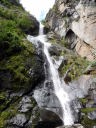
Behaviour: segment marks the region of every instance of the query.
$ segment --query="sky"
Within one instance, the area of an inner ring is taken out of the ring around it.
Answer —
[[[23,6],[25,9],[26,10],[31,14],[33,15],[40,21],[44,19],[46,15],[50,8],[52,8],[53,4],[54,4],[55,0],[20,0],[20,2]]]

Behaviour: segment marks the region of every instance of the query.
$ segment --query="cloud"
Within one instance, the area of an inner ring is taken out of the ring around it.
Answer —
[[[31,13],[30,14],[34,15],[38,20],[41,20],[45,18],[46,14],[53,5],[55,1],[56,0],[20,0],[20,2],[27,11]]]

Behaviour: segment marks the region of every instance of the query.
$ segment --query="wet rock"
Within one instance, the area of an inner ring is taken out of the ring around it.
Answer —
[[[29,98],[31,97],[26,96],[24,97],[23,97],[19,104],[19,112],[23,112],[24,113],[30,111],[31,108],[32,110],[33,105],[32,107],[32,103],[33,101]]]
[[[66,126],[56,127],[59,128],[85,128],[80,124],[75,124],[70,126]]]
[[[49,48],[49,52],[53,57],[54,55],[59,56],[62,50],[62,46],[61,48],[60,46],[56,44],[57,45],[53,45]]]
[[[75,99],[71,101],[71,106],[70,104],[72,112],[72,113],[74,116],[74,122],[76,123],[80,123],[81,118],[81,114],[80,110],[82,107],[82,106],[78,99]]]
[[[46,80],[46,81],[43,86],[43,83],[42,86],[40,86],[36,88],[35,87],[34,93],[34,97],[37,102],[39,107],[42,109],[46,110],[47,111],[48,110],[53,112],[57,114],[57,116],[58,114],[61,119],[63,115],[62,114],[62,109],[60,103],[58,99],[54,93],[54,89],[52,84],[54,84],[50,81]]]
[[[20,127],[23,127],[27,121],[27,120],[24,114],[18,114],[10,120],[10,123],[14,125],[16,125]]]
[[[56,39],[59,40],[61,38],[57,35],[55,35],[57,34],[52,31],[50,31],[49,33],[48,31],[47,38],[50,40],[48,41]]]
[[[50,28],[48,27],[44,27],[44,34],[47,34],[49,32]]]
[[[42,121],[38,122],[38,123],[35,128],[56,128],[58,126],[62,125],[60,122],[58,125],[58,122],[47,122]]]
[[[92,120],[96,120],[96,111],[95,111],[88,113],[88,118]]]
[[[48,127],[53,128],[54,128],[58,126],[62,125],[62,121],[59,116],[55,113],[51,111],[52,110],[50,108],[44,108],[40,109],[40,118],[41,120],[37,123],[36,128],[50,128]],[[48,109],[49,109],[50,109],[49,111]]]
[[[54,122],[58,122],[56,123],[61,122],[62,122],[59,116],[55,113],[49,110],[45,109],[41,109],[40,112],[40,116],[42,120],[48,122],[46,121]]]
[[[8,126],[5,128],[20,128],[17,126]]]
[[[32,110],[32,113],[30,113],[30,110],[29,113],[31,114],[30,119],[29,118],[27,125],[26,123],[25,128],[35,128],[35,127],[38,123],[40,120],[40,110],[37,104]]]

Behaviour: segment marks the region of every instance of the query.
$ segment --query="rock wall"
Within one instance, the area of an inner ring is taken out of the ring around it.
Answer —
[[[76,37],[76,39],[75,40],[73,35],[73,40],[74,40],[71,44],[71,45],[73,44],[75,45],[75,49],[78,54],[83,57],[85,57],[89,60],[91,61],[96,60],[96,1],[94,0],[60,0],[56,0],[55,3],[54,7],[50,10],[46,17],[46,24],[49,25],[52,30],[59,35],[66,38],[66,35],[69,39],[70,38],[72,31]],[[71,29],[71,34],[70,32]]]
[[[63,61],[58,69],[61,76],[68,85],[73,87],[73,89],[69,94],[70,96],[72,92],[72,96],[70,98],[74,95],[79,98],[74,99],[72,102],[71,106],[74,110],[73,114],[76,119],[75,122],[84,125],[79,127],[90,128],[95,128],[96,126],[96,97],[96,1],[94,0],[55,0],[55,3],[53,7],[49,12],[46,17],[45,22],[45,26],[49,27],[51,32],[47,34],[49,41],[52,42],[53,49],[53,53],[51,49],[50,51],[52,56],[56,58],[57,57],[61,55],[64,57],[64,61]],[[82,95],[79,91],[83,89],[84,96],[78,97]],[[57,54],[59,50],[58,51],[59,47],[61,47],[61,51],[59,55]],[[68,127],[72,128],[77,126],[68,126]],[[77,90],[75,90],[75,86],[77,86]],[[54,50],[54,49],[54,48],[58,50]],[[61,127],[62,128],[65,126]]]
[[[44,59],[42,51],[36,49],[34,45],[27,40],[27,34],[36,35],[38,34],[39,30],[39,23],[36,19],[36,18],[32,16],[22,8],[23,7],[19,4],[18,0],[0,0],[0,128],[17,128],[24,127],[28,128],[31,127],[35,127],[39,119],[39,111],[38,106],[36,102],[30,93],[32,93],[34,87],[44,80],[45,76],[44,71]]]

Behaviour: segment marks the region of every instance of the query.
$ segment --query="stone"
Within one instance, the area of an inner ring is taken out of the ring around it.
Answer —
[[[33,107],[32,102],[30,98],[31,97],[26,96],[24,97],[23,97],[19,104],[19,112],[23,112],[24,113],[30,111],[32,108]]]
[[[67,43],[69,49],[74,49],[77,43],[77,37],[74,32],[70,29],[69,29],[66,34],[65,39]]]
[[[23,127],[24,125],[27,121],[27,120],[24,114],[18,114],[10,120],[10,123],[14,125],[16,125],[20,127]]]
[[[54,8],[50,10],[46,17],[46,19],[47,23],[54,32],[61,37],[66,37],[68,30],[70,30],[75,33],[74,34],[73,39],[68,41],[69,44],[71,44],[71,47],[69,47],[70,50],[70,48],[74,49],[75,47],[76,52],[82,57],[86,57],[89,61],[93,61],[96,60],[96,1],[94,0],[77,0],[79,1],[75,0],[70,1],[59,0],[59,1],[57,0],[54,5],[56,8],[56,10],[54,10]],[[69,40],[70,38],[73,35],[69,35]],[[80,40],[75,40],[77,39],[74,37],[76,37]]]
[[[49,52],[53,57],[54,55],[59,56],[62,50],[62,49],[63,48],[58,45],[54,45],[54,44],[49,48]]]
[[[55,122],[62,122],[59,116],[55,113],[47,109],[41,109],[40,112],[40,116],[43,121],[49,121],[52,122],[50,121]]]
[[[86,60],[93,61],[96,59],[95,51],[94,48],[93,48],[89,45],[83,42],[83,41],[79,39],[78,38],[77,43],[75,48],[77,53],[82,57],[86,57],[88,59]]]
[[[91,74],[91,73],[96,71],[96,64],[94,63],[90,65],[89,65],[84,72],[84,74]]]
[[[88,118],[92,120],[96,120],[96,111],[95,111],[88,113]]]
[[[76,35],[78,35],[79,38],[84,41],[91,46],[96,49],[96,21],[95,23],[96,19],[95,17],[96,15],[96,7],[94,6],[90,6],[90,4],[88,4],[85,6],[84,4],[80,3],[76,6],[76,9],[80,17],[79,21],[77,22],[78,21],[73,21],[72,24],[72,29]],[[96,4],[94,1],[94,5]]]
[[[75,125],[66,126],[56,127],[59,128],[85,128],[80,124],[73,124]]]
[[[35,88],[34,93],[34,97],[39,107],[41,108],[43,114],[45,111],[47,113],[49,110],[50,114],[49,116],[51,116],[52,113],[56,113],[56,115],[59,115],[59,118],[62,118],[63,114],[62,116],[62,109],[59,101],[55,94],[53,93],[54,91],[53,85],[51,84],[53,84],[52,81],[46,80],[44,84],[43,86],[43,84],[38,86],[39,87]],[[45,113],[45,115],[43,115],[48,119],[48,115],[47,118]],[[50,121],[50,118],[49,119]]]

